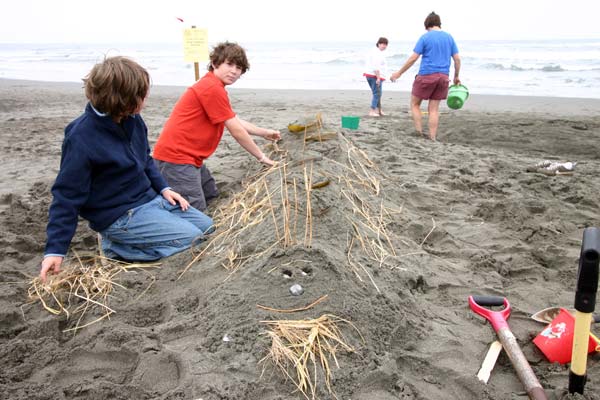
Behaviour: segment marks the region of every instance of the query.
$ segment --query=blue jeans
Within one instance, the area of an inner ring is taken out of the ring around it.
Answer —
[[[366,77],[368,83],[371,89],[373,95],[371,103],[371,108],[374,109],[380,109],[381,107],[382,85],[382,81],[379,82],[379,85],[377,85],[377,78],[373,77]]]
[[[172,205],[160,195],[149,202],[129,210],[107,228],[100,232],[102,239],[102,247],[106,257],[134,261],[151,261],[166,257],[189,248],[197,241],[204,241],[204,234],[214,231],[212,219],[194,208],[190,207],[187,211],[183,211],[178,204]]]

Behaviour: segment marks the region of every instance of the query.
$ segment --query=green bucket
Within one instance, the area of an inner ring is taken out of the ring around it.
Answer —
[[[449,87],[447,100],[447,104],[449,108],[456,110],[462,108],[462,107],[469,96],[468,88],[462,85],[453,85]]]
[[[355,130],[358,129],[360,118],[361,117],[355,116],[342,116],[341,118],[341,122],[342,128],[346,128]]]

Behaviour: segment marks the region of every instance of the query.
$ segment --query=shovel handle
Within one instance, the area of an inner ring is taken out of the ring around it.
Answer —
[[[510,304],[506,298],[497,296],[469,296],[469,304],[471,309],[476,313],[484,317],[489,321],[496,332],[502,328],[508,328],[507,320],[510,314],[511,310]],[[500,311],[494,311],[483,307],[484,306],[501,306],[504,305],[504,309]]]
[[[595,310],[596,296],[598,288],[600,252],[600,228],[591,227],[584,230],[578,272],[575,302],[575,309],[583,313],[591,313]]]
[[[471,296],[476,304],[480,305],[481,306],[501,306],[505,304],[504,302],[505,298],[500,296],[487,296],[473,295],[475,296]]]
[[[569,379],[569,392],[583,394],[586,378],[587,353],[590,328],[590,324],[592,320],[592,313],[595,308],[596,298],[598,287],[600,252],[600,229],[596,227],[589,227],[584,230],[579,263],[575,301],[575,308],[577,311],[575,317],[575,323]]]
[[[500,341],[512,364],[515,369],[520,380],[524,386],[528,395],[531,400],[547,400],[547,397],[541,385],[519,346],[514,335],[512,333],[508,327],[504,328],[500,328],[497,332]]]

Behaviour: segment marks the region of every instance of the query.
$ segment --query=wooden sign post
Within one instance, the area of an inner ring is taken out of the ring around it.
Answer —
[[[194,26],[184,30],[183,38],[184,40],[184,60],[187,62],[194,62],[195,81],[200,80],[199,71],[199,61],[207,61],[209,58],[208,50],[207,29],[199,29]]]

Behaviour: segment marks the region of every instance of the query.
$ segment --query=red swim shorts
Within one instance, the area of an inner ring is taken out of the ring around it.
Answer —
[[[449,83],[449,79],[448,75],[441,73],[433,73],[435,74],[423,75],[417,75],[413,83],[412,91],[412,95],[423,100],[442,100],[447,98]]]

